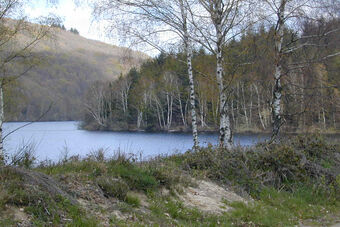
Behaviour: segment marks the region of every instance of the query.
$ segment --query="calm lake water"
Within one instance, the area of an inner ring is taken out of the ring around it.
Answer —
[[[5,139],[4,145],[8,154],[12,154],[22,146],[29,143],[34,143],[36,147],[36,155],[39,162],[48,159],[53,161],[57,161],[63,156],[66,148],[68,151],[68,155],[79,155],[84,158],[92,151],[102,148],[106,150],[107,157],[115,153],[113,152],[119,150],[125,153],[141,154],[145,158],[156,156],[162,154],[171,154],[180,152],[184,152],[191,148],[193,144],[191,134],[181,133],[156,133],[134,132],[93,132],[78,129],[78,122],[37,122],[21,129],[15,132]],[[263,135],[235,135],[235,144],[239,144],[242,146],[249,146],[259,141],[268,138]],[[217,144],[218,134],[200,134],[200,144],[205,147],[208,143]],[[4,123],[4,135],[13,130],[25,124],[23,121],[19,123]]]

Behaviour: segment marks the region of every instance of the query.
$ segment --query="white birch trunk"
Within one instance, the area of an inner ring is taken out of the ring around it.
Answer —
[[[257,92],[257,100],[258,114],[260,121],[261,124],[264,130],[266,129],[266,127],[264,123],[263,118],[261,114],[261,102],[260,95],[258,89],[258,88],[254,83],[253,85],[255,89],[256,94]]]
[[[223,148],[231,149],[233,145],[232,136],[231,125],[230,118],[228,114],[228,106],[224,83],[223,80],[223,57],[222,53],[223,43],[223,37],[222,33],[221,22],[219,22],[215,25],[216,27],[216,34],[217,38],[216,53],[217,62],[216,69],[216,75],[219,91],[219,97],[220,101],[219,106],[220,121],[219,132],[220,134],[219,139],[219,143],[220,147],[225,147]]]
[[[4,80],[0,79],[0,166],[4,164],[4,160],[5,156],[4,156],[3,139],[3,131],[4,113],[4,104],[3,87],[3,81]]]
[[[273,97],[272,108],[272,120],[273,124],[272,135],[272,140],[276,140],[279,135],[280,130],[282,123],[281,109],[282,89],[281,81],[282,71],[282,48],[284,32],[285,15],[284,17],[285,12],[286,0],[281,0],[280,7],[278,13],[278,22],[275,37],[276,64],[275,68],[274,79]]]
[[[187,68],[189,80],[190,98],[191,111],[192,127],[192,131],[194,146],[193,146],[195,150],[199,147],[198,132],[197,127],[197,118],[195,100],[196,102],[195,91],[193,74],[192,61],[192,50],[188,32],[187,21],[187,13],[184,4],[185,3],[181,0],[180,0],[181,14],[183,22],[184,42],[186,54],[187,62]]]
[[[248,126],[249,128],[249,121],[248,116],[246,103],[244,89],[244,84],[242,84],[241,87],[242,92],[243,106],[244,114],[247,128]]]

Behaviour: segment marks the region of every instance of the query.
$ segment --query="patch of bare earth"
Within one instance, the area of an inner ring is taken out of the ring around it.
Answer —
[[[28,215],[24,212],[24,208],[20,208],[13,206],[6,205],[6,209],[7,217],[12,217],[15,222],[16,220],[18,227],[22,227],[31,226],[30,223],[30,216]]]
[[[66,186],[68,192],[73,193],[81,207],[86,210],[87,213],[97,218],[103,226],[110,226],[110,220],[114,217],[119,220],[132,220],[135,218],[129,214],[121,212],[119,207],[122,202],[115,198],[111,197],[106,197],[100,187],[91,181],[87,182],[77,180],[72,177],[74,176],[64,177],[63,178],[63,182]],[[130,192],[130,194],[139,198],[142,205],[138,208],[141,212],[146,213],[148,205],[147,198],[144,194],[135,192]]]
[[[184,189],[184,193],[178,196],[183,202],[185,206],[194,207],[204,212],[219,214],[229,211],[232,208],[228,206],[222,201],[231,202],[247,202],[246,200],[235,193],[229,190],[227,190],[219,186],[214,183],[202,180],[197,182],[197,187],[189,187]]]

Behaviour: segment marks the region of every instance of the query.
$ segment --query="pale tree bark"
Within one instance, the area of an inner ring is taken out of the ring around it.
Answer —
[[[183,125],[186,128],[187,127],[186,116],[185,110],[182,109],[186,107],[183,107],[183,103],[181,93],[179,90],[178,86],[177,88],[177,98],[179,105],[180,112]]]
[[[226,92],[226,88],[224,84],[224,80],[223,75],[224,75],[223,64],[223,46],[225,42],[225,34],[223,34],[223,29],[222,25],[225,15],[223,15],[223,11],[222,1],[216,0],[218,1],[214,1],[212,8],[214,8],[212,15],[212,20],[214,24],[216,35],[217,40],[216,41],[216,77],[219,90],[219,111],[220,119],[219,132],[220,134],[219,139],[219,143],[220,147],[225,147],[229,149],[233,147],[233,141],[231,127],[231,123],[228,111],[228,106]]]
[[[188,32],[187,17],[187,10],[184,4],[184,0],[178,0],[181,12],[183,35],[184,33],[183,40],[186,54],[187,66],[188,76],[189,80],[190,98],[191,114],[192,132],[194,145],[194,149],[197,149],[199,146],[198,134],[197,123],[197,119],[196,108],[195,101],[196,103],[195,90],[193,73],[192,60],[192,49],[190,40]]]
[[[281,76],[282,78],[282,56],[283,58],[282,48],[284,35],[285,15],[285,9],[287,0],[281,0],[277,14],[278,20],[274,38],[275,42],[275,59],[276,63],[275,67],[274,80],[273,96],[272,107],[272,119],[273,124],[272,133],[272,139],[273,141],[277,139],[279,135],[280,129],[282,125],[281,105],[282,93]]]
[[[216,56],[216,79],[218,87],[219,96],[219,146],[230,149],[233,145],[232,128],[231,121],[229,115],[229,104],[230,100],[228,100],[227,92],[228,86],[225,85],[223,62],[223,49],[228,42],[241,34],[248,25],[245,25],[245,20],[248,19],[251,12],[250,7],[250,2],[239,0],[199,0],[198,2],[202,10],[198,10],[194,9],[190,10],[191,16],[191,22],[195,28],[195,34],[194,39]]]
[[[105,109],[106,100],[105,100],[107,96],[106,88],[106,84],[105,84],[101,82],[98,82],[93,84],[89,90],[89,92],[86,97],[84,101],[84,105],[85,109],[90,116],[94,119],[97,124],[103,127],[105,127],[107,122],[107,117]],[[112,101],[111,99],[110,102]]]
[[[221,40],[220,42],[218,42],[217,49],[217,59],[216,74],[217,82],[219,90],[220,107],[219,108],[220,119],[219,132],[220,134],[219,139],[219,143],[220,147],[225,147],[229,149],[233,147],[233,141],[231,127],[231,123],[230,118],[228,112],[228,107],[227,98],[225,90],[225,87],[223,79],[223,68],[222,64],[223,64],[222,50],[223,46],[218,43],[222,44],[222,34],[221,32],[220,25],[217,24],[216,28],[218,40]]]
[[[243,104],[243,110],[245,118],[247,128],[248,126],[249,128],[249,120],[247,110],[246,100],[245,96],[244,87],[244,83],[241,83],[242,98]]]
[[[4,107],[3,84],[3,79],[0,79],[0,166],[4,164],[5,157],[4,156],[3,138],[3,131],[4,113]]]
[[[189,43],[189,39],[188,38],[184,38],[188,41],[185,41],[187,56],[187,67],[189,80],[190,96],[191,116],[192,128],[192,132],[194,144],[194,148],[198,148],[199,144],[198,138],[197,121],[196,109],[195,100],[196,100],[195,93],[194,83],[192,65],[192,51]]]

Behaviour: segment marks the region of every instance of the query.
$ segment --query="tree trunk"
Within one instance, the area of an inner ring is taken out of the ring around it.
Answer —
[[[141,124],[143,116],[143,112],[138,110],[137,119],[137,128],[139,129],[141,126]]]
[[[216,74],[219,91],[220,106],[219,107],[220,119],[219,134],[220,132],[219,141],[219,146],[231,149],[233,144],[232,139],[231,124],[230,119],[228,113],[228,107],[227,98],[225,92],[225,88],[223,80],[223,67],[222,62],[223,64],[222,49],[222,40],[222,35],[220,25],[218,25],[217,28],[217,36],[220,44],[217,45],[217,59]]]
[[[181,96],[180,91],[178,91],[178,96],[177,96],[179,103],[179,107],[182,120],[183,124],[183,125],[186,129],[187,125],[185,115],[183,110],[183,106]]]
[[[246,123],[246,127],[249,128],[249,121],[247,112],[247,108],[246,103],[244,89],[244,84],[242,84],[241,87],[242,94],[243,106],[243,110],[245,118]]]
[[[273,124],[272,135],[272,141],[277,140],[282,124],[281,108],[282,90],[281,80],[282,74],[282,46],[283,42],[285,17],[284,14],[285,12],[286,0],[281,0],[280,7],[278,13],[278,20],[277,27],[275,35],[275,45],[276,63],[274,77],[273,99],[272,106],[272,120]]]
[[[255,91],[257,94],[257,101],[258,113],[260,121],[261,124],[264,130],[266,129],[266,127],[264,123],[263,118],[261,114],[261,102],[260,95],[258,89],[258,87],[254,84]]]
[[[0,79],[0,166],[3,165],[5,160],[4,161],[5,156],[4,156],[3,139],[3,131],[4,113],[4,104],[3,87],[3,79]]]
[[[184,34],[184,35],[183,39],[186,53],[187,67],[189,81],[190,97],[191,112],[192,124],[192,130],[194,146],[193,146],[195,151],[199,146],[198,136],[197,125],[197,119],[195,101],[196,101],[195,92],[193,73],[192,62],[192,56],[193,58],[191,43],[189,38],[187,20],[187,10],[185,6],[185,1],[181,0],[179,1],[182,19],[182,30]]]

